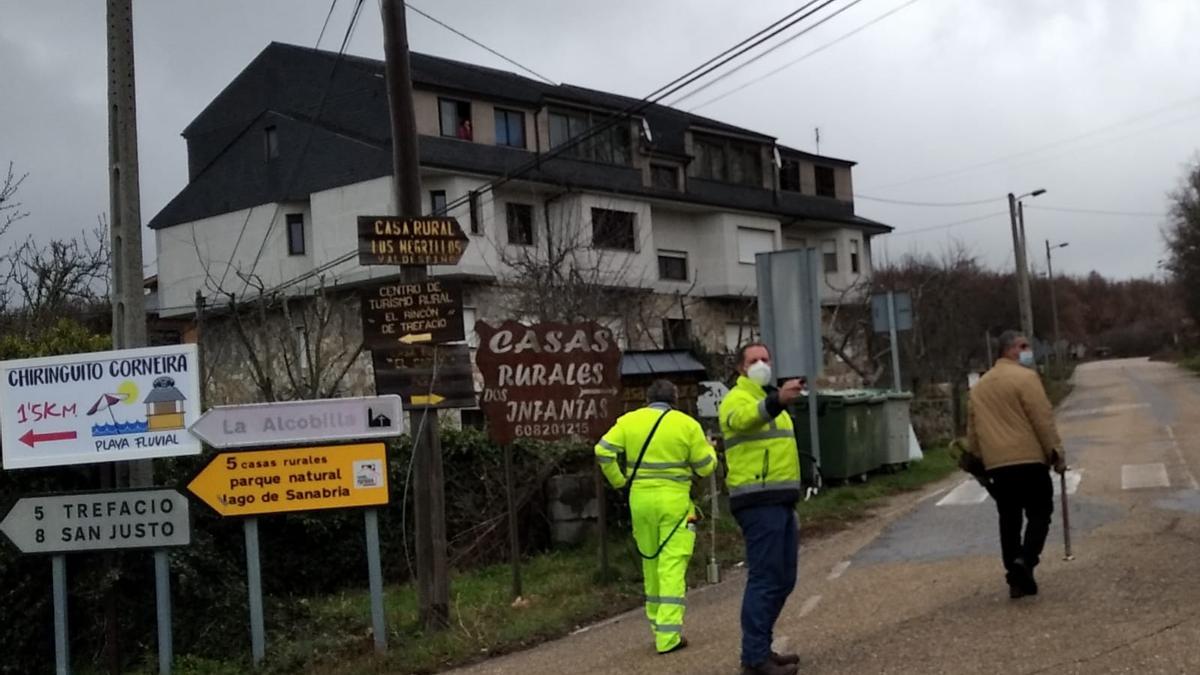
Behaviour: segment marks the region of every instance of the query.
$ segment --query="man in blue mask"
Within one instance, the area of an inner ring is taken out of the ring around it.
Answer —
[[[1026,337],[1015,331],[1008,331],[1000,336],[1000,358],[971,391],[968,424],[969,451],[981,459],[987,471],[986,480],[998,510],[1002,558],[1012,599],[1037,594],[1038,588],[1033,572],[1039,561],[1049,529],[1053,507],[1053,488],[1049,467],[1061,474],[1067,469],[1054,419],[1054,412],[1035,367],[1034,355]]]

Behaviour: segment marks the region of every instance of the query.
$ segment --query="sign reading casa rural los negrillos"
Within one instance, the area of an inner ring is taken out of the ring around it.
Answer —
[[[611,331],[593,322],[569,324],[549,323],[527,326],[509,320],[497,328],[482,322],[477,323],[475,329],[480,341],[475,361],[485,380],[481,403],[492,439],[499,444],[511,443],[515,438],[558,439],[572,437],[599,438],[620,414],[620,349]]]
[[[13,469],[119,461],[199,454],[202,444],[185,430],[200,417],[197,349],[195,345],[177,345],[164,347],[146,348],[0,362],[0,434],[4,469]]]
[[[467,247],[468,239],[454,217],[419,217],[415,218],[380,216],[359,216],[357,220],[359,244],[359,262],[363,265],[456,265]]]

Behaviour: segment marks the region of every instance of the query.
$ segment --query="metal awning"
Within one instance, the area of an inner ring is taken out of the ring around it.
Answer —
[[[620,366],[622,377],[633,376],[664,375],[694,374],[702,376],[706,373],[706,368],[687,350],[657,350],[653,351],[628,351],[623,353]]]

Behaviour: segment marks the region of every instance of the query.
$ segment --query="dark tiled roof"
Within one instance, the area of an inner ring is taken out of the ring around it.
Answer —
[[[335,53],[271,42],[184,130],[189,152],[190,183],[149,222],[150,228],[159,229],[267,203],[307,199],[312,192],[391,175],[390,130],[382,61],[345,55],[339,62]],[[529,151],[422,135],[419,140],[421,165],[489,176],[501,176],[523,170],[522,179],[588,189],[701,203],[716,207],[778,214],[786,218],[828,220],[884,232],[888,227],[854,216],[852,203],[689,178],[686,195],[643,186],[640,169],[562,158],[537,161],[537,155]],[[549,102],[618,111],[643,105],[636,99],[570,85],[551,85],[500,70],[415,53],[411,55],[413,80],[419,87],[539,107]],[[685,158],[684,132],[695,127],[771,141],[773,137],[655,104],[642,112],[653,134],[652,152]],[[273,126],[279,142],[280,156],[267,162],[262,133]]]
[[[638,376],[664,374],[698,373],[704,374],[707,370],[688,350],[661,350],[659,351],[629,351],[623,352],[620,365],[621,376]]]

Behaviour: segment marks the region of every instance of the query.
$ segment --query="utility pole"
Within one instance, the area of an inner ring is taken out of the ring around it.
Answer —
[[[1023,234],[1023,226],[1018,224],[1018,212],[1021,208],[1013,193],[1009,193],[1008,197],[1015,261],[1017,286],[1020,314],[1021,331],[1027,339],[1033,340],[1033,325],[1025,244]]]
[[[1027,315],[1027,328],[1023,322],[1023,328],[1026,332],[1026,336],[1029,340],[1034,341],[1034,327],[1032,311],[1032,299],[1028,248],[1025,230],[1023,201],[1018,200],[1017,205],[1018,222],[1021,245],[1022,274],[1023,280],[1022,291],[1024,295],[1024,310]]]
[[[1053,250],[1048,239],[1045,242],[1051,301],[1053,329],[1053,341],[1054,339],[1053,351],[1058,369],[1060,374],[1063,372],[1062,367],[1062,355],[1059,349],[1059,343],[1060,339],[1056,295],[1056,286],[1053,272],[1051,251]]]
[[[445,513],[444,479],[437,409],[410,411],[410,427],[414,442],[414,465],[413,482],[418,594],[420,621],[427,630],[441,630],[449,625],[449,583]],[[422,213],[418,145],[411,80],[409,46],[407,40],[405,6],[403,0],[381,0],[381,11],[384,37],[385,73],[390,111],[393,154],[392,192],[398,214],[410,216]],[[427,277],[425,266],[403,267],[402,274],[406,281],[418,281]]]

